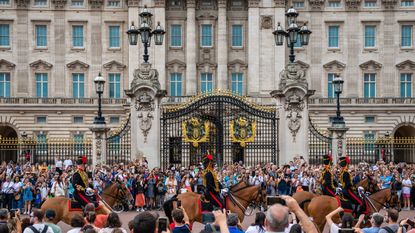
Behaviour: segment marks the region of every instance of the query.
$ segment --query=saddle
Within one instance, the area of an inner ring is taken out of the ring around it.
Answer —
[[[70,212],[75,211],[79,212],[80,211],[82,212],[84,210],[84,206],[82,206],[80,202],[79,202],[74,199],[69,199],[68,202],[68,208]],[[94,202],[95,209],[96,211],[102,208],[102,205],[100,203],[96,202]]]

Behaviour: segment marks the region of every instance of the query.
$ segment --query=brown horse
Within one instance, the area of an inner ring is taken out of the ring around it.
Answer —
[[[321,233],[322,232],[326,223],[326,215],[327,215],[334,210],[340,206],[336,198],[330,196],[322,195],[323,196],[318,196],[312,199],[308,206],[309,216],[313,218],[313,221],[317,226]],[[367,201],[370,207],[370,213],[377,212],[383,207],[391,206],[391,207],[399,205],[399,200],[395,190],[387,189],[383,189],[367,197]],[[333,221],[336,222],[340,222],[340,216],[334,216]]]
[[[304,211],[307,215],[309,215],[308,210],[308,206],[310,202],[313,198],[319,196],[315,194],[310,192],[302,191],[300,192],[296,192],[293,196],[293,197]],[[356,187],[363,187],[365,191],[372,193],[379,191],[379,187],[377,185],[376,180],[370,177],[368,177],[364,179],[357,183]]]
[[[245,212],[247,212],[248,206],[253,204],[257,207],[262,202],[263,196],[260,186],[251,186],[243,182],[241,182],[231,188],[228,195],[225,200],[227,209],[234,213],[237,213],[240,220],[242,222],[245,216]],[[180,199],[182,206],[185,210],[192,225],[195,222],[202,222],[202,216],[201,201],[200,199],[201,195],[193,192],[187,192],[189,193],[180,194],[176,197],[169,200],[164,203],[163,206],[166,215],[171,219],[171,213],[174,208],[173,203]]]
[[[55,224],[62,220],[64,222],[69,225],[72,218],[74,214],[82,214],[82,211],[78,210],[69,210],[69,203],[70,199],[63,197],[56,197],[47,199],[41,206],[42,212],[48,209],[52,209],[56,211],[56,216],[53,221]],[[133,199],[133,198],[130,192],[125,185],[126,184],[116,181],[111,184],[104,189],[101,195],[102,198],[107,205],[111,207],[120,202],[122,203],[128,200],[130,203]],[[100,201],[100,207],[96,209],[96,214],[109,214],[111,211],[106,207],[102,201]]]

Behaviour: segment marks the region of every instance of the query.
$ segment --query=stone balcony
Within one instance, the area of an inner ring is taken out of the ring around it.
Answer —
[[[5,105],[39,105],[37,104],[46,105],[98,105],[98,98],[38,98],[18,97],[14,97],[8,98],[0,97],[0,104]],[[102,98],[102,104],[107,105],[123,105],[127,104],[127,99],[116,99]]]

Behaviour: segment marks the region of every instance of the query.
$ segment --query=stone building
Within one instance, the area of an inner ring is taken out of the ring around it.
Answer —
[[[316,90],[309,107],[310,116],[315,125],[323,129],[329,127],[331,118],[335,115],[335,102],[332,83],[335,74],[339,73],[345,81],[342,103],[342,113],[349,128],[347,135],[372,138],[382,136],[386,133],[404,137],[415,136],[415,104],[414,93],[415,54],[414,50],[415,36],[415,0],[180,0],[6,0],[0,0],[0,134],[4,137],[15,137],[24,134],[35,137],[84,137],[91,134],[89,130],[97,109],[97,101],[93,83],[93,79],[100,71],[106,80],[103,110],[110,127],[117,128],[128,115],[129,109],[128,100],[124,92],[132,81],[134,71],[142,63],[143,45],[130,46],[125,33],[131,23],[139,24],[139,12],[146,6],[154,14],[153,25],[160,22],[167,32],[163,46],[150,46],[150,64],[158,70],[161,88],[167,91],[168,97],[190,96],[216,89],[228,89],[240,95],[248,96],[258,103],[274,104],[269,93],[278,88],[279,75],[288,61],[289,48],[285,46],[275,46],[273,31],[278,21],[286,28],[285,10],[294,5],[300,14],[298,21],[300,25],[306,23],[312,32],[310,43],[307,47],[295,46],[297,62],[305,69],[310,89]],[[184,98],[166,98],[171,102],[180,101]]]

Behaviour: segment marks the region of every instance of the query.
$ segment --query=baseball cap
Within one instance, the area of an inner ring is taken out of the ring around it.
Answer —
[[[47,209],[45,213],[45,217],[48,219],[54,219],[56,215],[55,211],[51,209]]]

